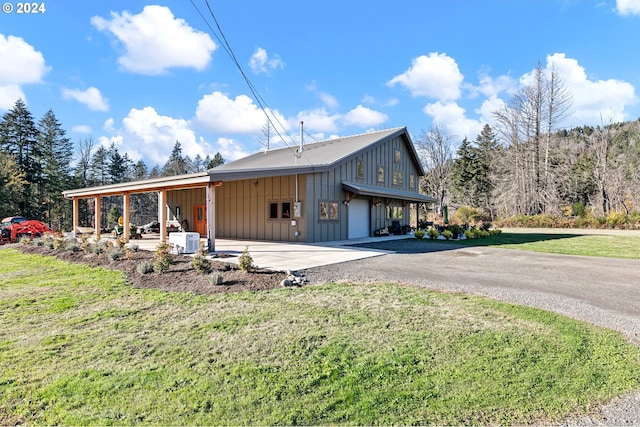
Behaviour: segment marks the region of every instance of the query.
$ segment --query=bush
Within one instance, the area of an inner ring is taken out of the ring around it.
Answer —
[[[199,249],[194,256],[191,263],[194,269],[200,274],[207,274],[211,273],[211,269],[212,269],[210,260],[205,257],[208,251],[205,247],[204,242],[200,241]]]
[[[224,278],[222,273],[218,271],[214,271],[207,275],[207,280],[213,285],[220,285],[224,283]]]
[[[443,237],[447,240],[451,240],[453,237],[453,232],[451,230],[447,229],[442,232]]]
[[[433,240],[437,239],[437,238],[439,235],[439,233],[437,229],[433,227],[432,227],[428,229],[427,233],[430,239]]]
[[[156,257],[153,266],[154,271],[158,274],[162,274],[168,271],[172,262],[172,256],[170,252],[170,245],[167,243],[162,243],[157,246],[155,251]]]
[[[78,252],[81,250],[79,245],[77,242],[73,241],[68,241],[65,246],[64,249],[67,251],[74,252]]]
[[[171,260],[167,258],[159,258],[154,261],[153,265],[153,269],[157,274],[161,274],[165,273],[170,270]]]
[[[239,267],[243,272],[247,272],[251,270],[253,267],[253,259],[250,255],[248,251],[248,247],[247,245],[239,258],[238,263],[239,261]]]
[[[136,268],[137,272],[142,275],[150,273],[154,271],[154,267],[150,262],[146,261],[143,261],[137,265]]]
[[[414,237],[417,239],[423,239],[423,238],[425,235],[425,231],[422,229],[417,229],[414,233]]]
[[[112,261],[116,261],[120,259],[122,255],[121,249],[113,247],[115,248],[110,248],[106,251],[106,255],[108,259]]]

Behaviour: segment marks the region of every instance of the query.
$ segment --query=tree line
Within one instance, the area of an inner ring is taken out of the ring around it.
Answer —
[[[436,124],[417,138],[416,145],[427,173],[421,182],[421,191],[436,197],[435,212],[442,218],[444,206],[475,208],[492,220],[523,215],[576,216],[589,215],[603,217],[615,213],[627,215],[640,210],[640,120],[620,123],[603,123],[597,126],[581,126],[568,129],[558,128],[559,123],[570,115],[571,96],[554,70],[546,74],[539,64],[527,84],[520,88],[504,107],[494,112],[495,122],[494,127],[486,125],[474,140],[463,139],[455,150],[455,138]]]
[[[5,113],[0,122],[0,217],[19,216],[42,220],[55,230],[72,230],[72,203],[63,197],[62,192],[66,190],[141,180],[158,177],[200,172],[223,164],[224,160],[219,153],[204,158],[199,155],[192,159],[187,155],[183,155],[181,143],[177,140],[165,165],[149,168],[142,160],[134,161],[125,153],[121,153],[113,143],[108,147],[98,144],[93,137],[84,138],[74,145],[52,110],[47,111],[37,123],[23,100],[19,99],[10,110]],[[139,224],[151,221],[157,217],[157,195],[153,193],[132,195],[132,222]],[[91,200],[80,202],[80,223],[90,225],[94,223],[95,211]],[[103,198],[102,224],[106,224],[107,212],[114,207],[122,208],[121,196]]]

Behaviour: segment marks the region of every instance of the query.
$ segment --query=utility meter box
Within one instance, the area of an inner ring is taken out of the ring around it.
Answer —
[[[300,218],[302,215],[302,202],[294,202],[293,211],[293,217],[298,218]]]
[[[172,252],[176,254],[192,254],[197,252],[199,248],[200,234],[193,232],[169,232],[169,242],[172,248]]]

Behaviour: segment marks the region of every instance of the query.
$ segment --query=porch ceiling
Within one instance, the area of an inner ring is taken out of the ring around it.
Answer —
[[[410,202],[421,203],[432,203],[436,201],[435,198],[414,192],[393,189],[382,187],[359,184],[360,183],[347,182],[343,181],[342,186],[344,190],[352,193],[358,195],[387,198],[397,199]]]

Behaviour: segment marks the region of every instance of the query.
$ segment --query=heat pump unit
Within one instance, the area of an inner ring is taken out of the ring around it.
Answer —
[[[199,246],[200,234],[192,232],[170,232],[169,235],[169,242],[171,246],[173,253],[178,254],[192,254],[198,252]]]

